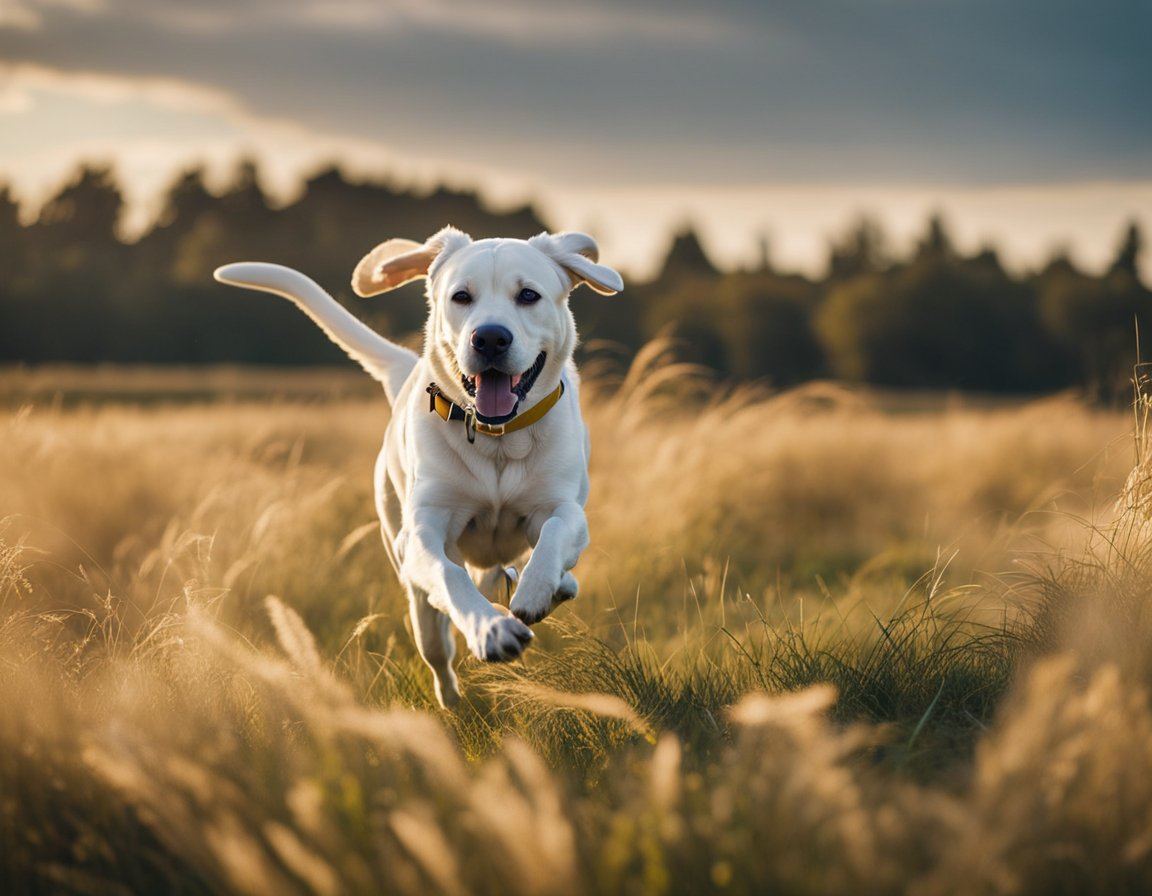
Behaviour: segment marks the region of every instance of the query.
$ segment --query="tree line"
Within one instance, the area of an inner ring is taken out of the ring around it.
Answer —
[[[693,231],[676,235],[657,277],[608,300],[578,290],[572,302],[585,341],[610,340],[632,351],[658,334],[678,337],[685,356],[735,379],[759,379],[781,386],[827,376],[891,387],[1031,392],[1077,387],[1106,398],[1125,393],[1137,350],[1137,331],[1152,342],[1152,295],[1138,274],[1143,235],[1134,222],[1119,233],[1115,256],[1103,274],[1089,274],[1060,252],[1037,272],[1009,273],[991,246],[969,256],[958,251],[940,217],[933,217],[911,253],[891,253],[878,223],[862,218],[829,246],[826,274],[816,279],[779,271],[766,258],[753,269],[722,272],[710,261]],[[308,179],[298,199],[277,208],[262,189],[256,164],[244,161],[226,190],[212,192],[201,170],[187,171],[172,184],[152,228],[131,244],[119,238],[125,200],[110,169],[86,165],[42,207],[34,221],[23,222],[10,190],[0,186],[0,364],[45,362],[327,364],[343,357],[307,320],[274,302],[259,301],[214,283],[210,274],[219,264],[253,258],[287,264],[309,273],[369,324],[394,338],[418,341],[424,310],[419,284],[368,304],[352,297],[348,275],[365,250],[390,235],[420,238],[449,222],[475,236],[531,236],[547,227],[531,207],[495,212],[471,192],[440,188],[424,194],[384,183],[353,183],[334,166]]]

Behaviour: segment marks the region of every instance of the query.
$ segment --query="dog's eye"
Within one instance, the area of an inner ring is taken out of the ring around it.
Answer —
[[[541,297],[539,293],[534,290],[528,288],[524,288],[517,294],[517,301],[521,304],[532,304],[540,300]]]
[[[471,304],[472,300],[472,296],[467,290],[460,290],[453,294],[451,298],[452,302],[463,305]]]

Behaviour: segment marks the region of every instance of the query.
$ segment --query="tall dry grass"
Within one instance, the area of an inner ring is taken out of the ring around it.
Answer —
[[[776,396],[752,390],[725,391],[661,361],[657,347],[614,390],[594,380],[586,404],[594,441],[591,548],[578,568],[582,596],[547,625],[523,663],[502,667],[463,661],[464,709],[440,713],[403,627],[403,603],[373,532],[368,477],[386,411],[376,401],[26,407],[5,418],[0,446],[0,876],[5,892],[342,893],[786,892],[933,893],[1145,892],[1152,877],[1152,716],[1146,599],[1152,543],[1144,484],[1152,475],[1144,428],[1132,472],[1130,418],[1059,399],[1018,407],[899,412],[830,386]]]

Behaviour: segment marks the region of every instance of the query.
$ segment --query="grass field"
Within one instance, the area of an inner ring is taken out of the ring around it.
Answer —
[[[1145,609],[1152,575],[1152,472],[1142,415],[1091,409],[1069,397],[995,407],[945,400],[908,406],[821,384],[782,394],[720,389],[653,350],[623,376],[594,370],[584,398],[593,436],[591,546],[577,567],[581,596],[542,625],[524,661],[508,666],[462,661],[463,709],[442,713],[405,629],[403,599],[378,540],[370,492],[371,469],[388,408],[343,379],[211,378],[6,373],[0,424],[0,891],[30,893],[1142,893],[1152,887],[1152,624]]]

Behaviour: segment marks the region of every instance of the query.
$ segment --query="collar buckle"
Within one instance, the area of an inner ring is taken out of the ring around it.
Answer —
[[[474,429],[487,435],[498,437],[504,435],[506,431],[506,424],[489,424],[476,420],[474,416],[473,423]]]
[[[469,443],[475,442],[475,436],[477,432],[494,437],[502,437],[507,431],[507,424],[489,424],[478,419],[475,405],[468,405],[464,410],[464,421]]]

